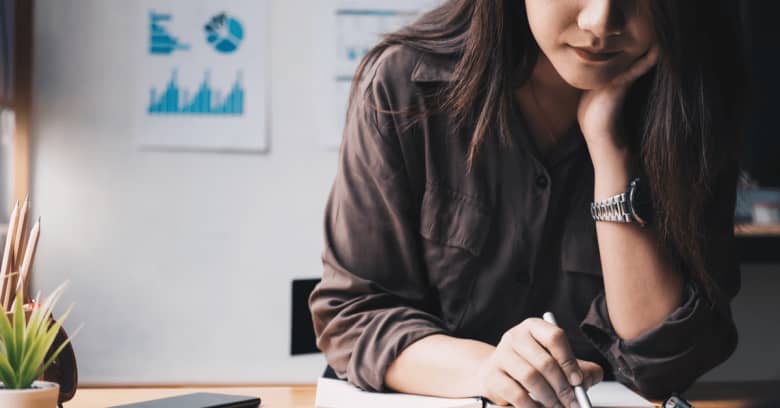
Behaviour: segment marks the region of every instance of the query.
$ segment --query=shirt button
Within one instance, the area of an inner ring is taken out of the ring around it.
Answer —
[[[536,179],[536,186],[542,189],[546,188],[548,186],[549,182],[548,178],[544,175],[539,175]]]

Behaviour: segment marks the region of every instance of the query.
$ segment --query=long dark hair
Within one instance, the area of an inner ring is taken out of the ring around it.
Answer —
[[[735,172],[740,126],[739,109],[743,84],[740,32],[735,14],[738,10],[736,3],[723,0],[653,0],[651,5],[662,56],[657,66],[632,86],[624,110],[624,126],[629,145],[640,160],[653,192],[658,238],[682,259],[692,278],[701,283],[711,296],[720,291],[706,266],[707,240],[713,233],[707,207],[713,197],[715,188],[735,188],[735,179],[728,175]],[[503,144],[510,144],[509,119],[513,104],[514,89],[529,77],[540,51],[530,31],[523,0],[449,0],[408,26],[388,35],[363,59],[356,74],[350,104],[355,101],[357,85],[365,72],[388,47],[403,45],[433,56],[456,59],[454,79],[438,90],[437,112],[446,113],[457,130],[468,126],[473,131],[467,160],[470,166],[479,158],[480,148],[489,137],[498,137]]]

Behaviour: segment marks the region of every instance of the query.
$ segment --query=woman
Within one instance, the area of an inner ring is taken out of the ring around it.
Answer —
[[[681,390],[732,353],[738,342],[729,304],[740,286],[733,237],[740,72],[737,31],[727,2],[660,0],[451,0],[402,30],[387,36],[362,62],[354,84],[338,172],[326,210],[323,279],[310,298],[318,344],[337,374],[362,388],[454,397],[482,395],[497,403],[518,406],[576,406],[572,385],[591,386],[606,376],[624,382],[648,397],[662,398]],[[561,330],[539,318],[546,310],[556,313]]]

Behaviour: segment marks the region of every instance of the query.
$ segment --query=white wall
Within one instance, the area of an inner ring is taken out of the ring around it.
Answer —
[[[290,309],[290,282],[294,278],[320,275],[322,209],[335,171],[336,153],[317,148],[317,124],[307,117],[319,108],[309,96],[314,64],[309,52],[317,38],[311,27],[318,13],[310,0],[272,0],[271,93],[271,154],[265,155],[142,152],[136,149],[129,113],[138,106],[131,101],[136,85],[131,38],[146,37],[125,18],[133,3],[116,0],[40,0],[35,12],[35,113],[32,199],[35,213],[42,216],[42,239],[37,258],[34,285],[46,291],[67,278],[72,282],[63,303],[78,302],[66,327],[85,326],[75,341],[82,383],[137,382],[311,382],[325,366],[322,356],[289,357]]]
[[[75,341],[82,384],[180,382],[312,382],[325,365],[322,356],[289,357],[290,283],[293,278],[318,276],[320,268],[322,210],[335,170],[336,153],[317,148],[319,128],[314,113],[327,109],[310,96],[319,68],[313,52],[324,2],[308,0],[272,0],[271,53],[271,152],[267,155],[141,152],[136,149],[128,112],[136,107],[128,97],[136,85],[130,38],[141,35],[124,18],[132,2],[116,0],[38,0],[36,10],[35,111],[32,197],[36,214],[43,216],[43,230],[33,286],[47,291],[68,278],[71,284],[63,303],[78,303],[66,326],[71,330],[81,323],[86,325]],[[714,380],[780,378],[780,332],[776,316],[780,272],[776,266],[746,268],[744,288],[734,309],[742,332],[742,345],[734,358],[706,378]]]

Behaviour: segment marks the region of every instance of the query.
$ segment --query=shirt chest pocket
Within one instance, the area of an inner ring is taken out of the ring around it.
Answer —
[[[459,323],[465,310],[473,283],[479,269],[476,265],[484,248],[490,232],[491,217],[489,209],[481,200],[443,188],[428,185],[423,198],[420,216],[420,234],[422,238],[422,254],[428,274],[429,281],[438,294],[443,319],[453,330]]]

